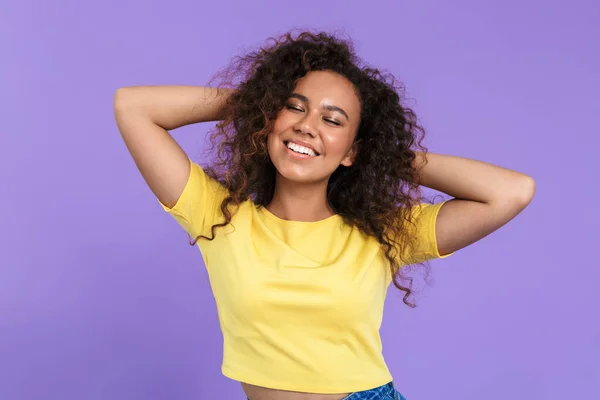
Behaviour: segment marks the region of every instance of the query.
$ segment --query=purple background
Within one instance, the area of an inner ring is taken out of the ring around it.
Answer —
[[[355,39],[358,52],[370,63],[387,69],[403,80],[428,133],[426,144],[434,151],[482,159],[528,173],[537,180],[537,195],[527,211],[501,231],[445,261],[432,262],[436,284],[421,295],[416,311],[402,306],[400,292],[390,292],[382,334],[385,354],[400,391],[409,399],[592,399],[598,396],[600,346],[599,271],[598,150],[600,63],[600,7],[596,1],[432,1],[191,1],[159,2],[111,0],[102,2],[5,0],[0,7],[1,80],[0,195],[0,396],[1,400],[74,399],[80,400],[242,399],[240,385],[220,375],[221,339],[215,307],[198,250],[188,245],[185,233],[161,209],[141,179],[118,134],[112,115],[113,93],[120,86],[144,84],[205,84],[216,70],[226,65],[232,56],[294,26],[344,30]],[[188,127],[174,134],[193,159],[201,152],[209,125]]]

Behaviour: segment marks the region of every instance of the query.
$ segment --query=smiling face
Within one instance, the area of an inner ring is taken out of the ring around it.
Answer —
[[[274,122],[272,131],[268,137],[268,149],[270,158],[278,172],[278,179],[282,178],[296,182],[307,183],[326,182],[331,174],[341,165],[350,166],[355,155],[353,145],[360,120],[360,103],[353,84],[341,75],[327,71],[314,71],[299,79],[293,92]]]

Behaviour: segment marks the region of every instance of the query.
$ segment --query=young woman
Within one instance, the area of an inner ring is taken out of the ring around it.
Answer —
[[[240,382],[250,400],[279,400],[402,399],[384,362],[379,334],[386,291],[391,282],[404,293],[404,303],[411,305],[411,279],[402,267],[446,256],[490,234],[519,214],[533,198],[535,187],[532,177],[482,162],[451,156],[427,153],[420,145],[422,131],[413,112],[403,104],[400,90],[378,70],[361,66],[349,43],[327,34],[305,32],[298,35],[287,34],[268,46],[237,60],[229,72],[242,72],[242,81],[228,89],[182,86],[121,88],[115,95],[115,117],[122,136],[145,181],[161,203],[194,240],[202,252],[217,305],[224,342],[223,374]],[[219,146],[219,157],[210,170],[192,162],[167,132],[187,124],[219,120],[213,138]],[[437,189],[454,199],[436,204],[425,203],[420,194],[419,186]]]

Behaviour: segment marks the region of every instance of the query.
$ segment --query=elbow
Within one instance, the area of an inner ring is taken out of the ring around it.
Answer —
[[[516,197],[518,202],[523,206],[523,208],[527,206],[532,200],[535,194],[536,190],[536,184],[534,179],[530,176],[524,175],[519,183]]]
[[[515,181],[511,188],[503,197],[503,198],[499,203],[508,208],[517,212],[518,213],[527,207],[535,196],[536,186],[535,180],[531,177],[526,175],[520,175]]]
[[[143,102],[142,98],[139,94],[135,87],[122,87],[115,91],[113,102],[113,108],[114,114],[117,119],[133,115],[147,117],[147,107]]]
[[[142,87],[134,86],[127,86],[118,88],[115,92],[113,101],[115,109],[146,109],[148,104],[148,99],[149,95]]]
[[[123,87],[116,90],[114,95],[113,102],[113,106],[115,110],[120,110],[126,107],[126,105],[130,103],[131,101],[130,91],[128,87]]]
[[[511,184],[504,188],[502,190],[494,200],[489,202],[499,209],[511,215],[516,215],[526,208],[530,203],[535,195],[536,187],[535,181],[532,177],[525,175],[520,175],[511,182]]]

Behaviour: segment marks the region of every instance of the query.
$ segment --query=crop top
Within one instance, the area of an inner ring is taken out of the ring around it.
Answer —
[[[388,383],[392,378],[384,360],[379,332],[387,289],[392,279],[389,264],[378,242],[345,223],[338,214],[316,222],[300,222],[283,220],[249,200],[240,205],[230,224],[217,230],[213,241],[201,239],[197,242],[207,269],[218,312],[224,347],[222,373],[231,379],[273,389],[315,393],[345,393],[366,390]],[[223,221],[220,205],[228,190],[206,174],[199,165],[190,161],[191,169],[187,183],[177,203],[171,208],[162,205],[193,239],[201,234],[211,237],[210,229],[213,224]],[[419,242],[410,254],[411,264],[439,257],[434,226],[442,202],[434,205],[421,204],[413,208]]]

